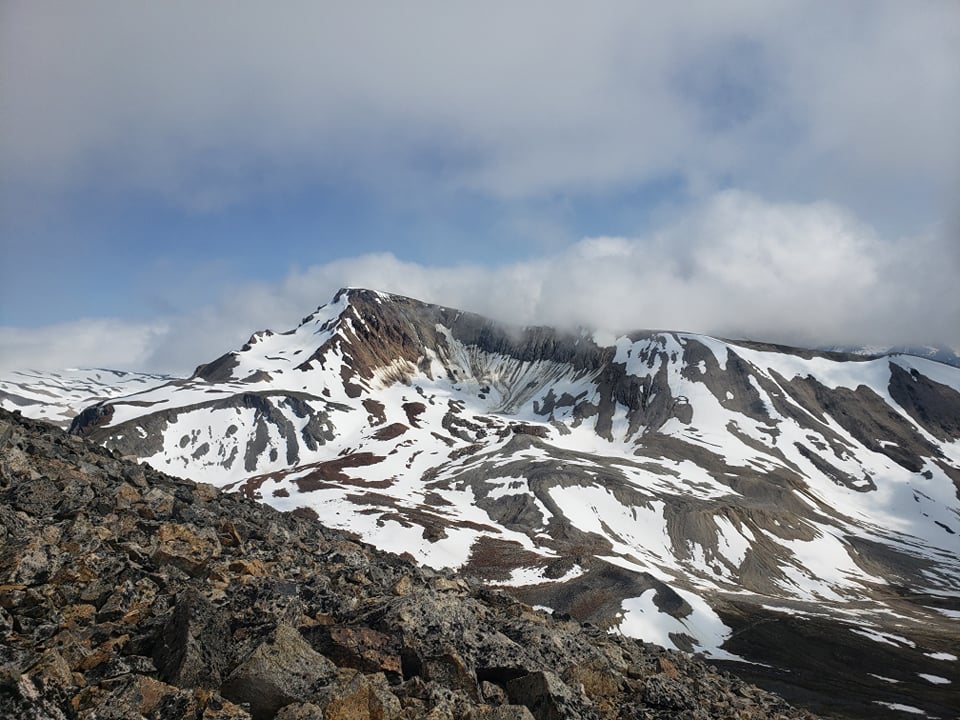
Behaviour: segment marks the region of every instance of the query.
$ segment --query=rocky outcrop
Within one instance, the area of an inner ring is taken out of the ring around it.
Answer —
[[[309,520],[123,461],[116,454],[38,422],[0,410],[0,716],[22,718],[342,719],[459,718],[514,720],[569,718],[812,718],[807,713],[688,656],[549,615],[452,573],[426,570]]]

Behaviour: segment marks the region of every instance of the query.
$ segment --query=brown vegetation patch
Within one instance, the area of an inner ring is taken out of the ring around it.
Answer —
[[[357,494],[346,495],[345,499],[360,506],[366,506],[367,510],[360,511],[361,513],[374,514],[379,512],[369,507],[387,508],[391,511],[381,514],[380,521],[392,520],[405,527],[419,526],[424,528],[424,537],[433,542],[446,536],[446,529],[451,527],[472,529],[480,532],[499,533],[496,527],[468,521],[461,521],[434,513],[424,507],[410,507],[400,504],[397,499],[381,493],[366,492],[361,495]],[[367,483],[364,487],[374,487]]]
[[[290,511],[290,515],[303,519],[314,521],[318,521],[320,519],[318,513],[313,508],[302,506]]]
[[[247,479],[238,485],[229,485],[223,489],[236,492],[246,498],[256,500],[261,500],[262,496],[260,490],[265,481],[272,478],[268,475],[262,475]]]
[[[405,433],[409,428],[405,425],[401,423],[394,423],[382,428],[372,435],[373,439],[381,441],[385,441],[394,439]]]
[[[448,456],[450,460],[454,460],[469,454],[474,454],[483,449],[483,446],[479,444],[473,444],[451,451]]]
[[[465,574],[474,575],[489,581],[506,581],[510,579],[513,570],[519,567],[542,567],[548,560],[541,555],[526,549],[516,541],[507,541],[482,535],[474,542],[467,562],[462,569]]]
[[[514,434],[518,434],[531,435],[537,437],[546,439],[549,436],[549,432],[547,428],[540,426],[535,426],[523,423],[518,423],[510,425],[510,428]]]
[[[301,492],[307,492],[329,486],[329,482],[384,488],[392,484],[392,480],[376,481],[366,481],[351,477],[344,472],[345,468],[375,465],[385,458],[368,452],[350,454],[333,460],[313,464],[311,471],[306,475],[293,480]]]
[[[407,415],[408,421],[413,428],[421,428],[418,419],[420,415],[425,412],[426,407],[423,403],[417,402],[408,402],[401,405]]]
[[[269,480],[280,482],[285,479],[290,472],[294,472],[303,468],[294,468],[290,470],[281,470],[262,474],[250,477],[244,480],[234,482],[226,485],[220,489],[224,492],[234,492],[251,499],[262,500],[260,490],[263,484]]]
[[[374,426],[383,424],[387,421],[384,404],[378,401],[366,397],[362,402],[363,407],[369,413],[368,422]]]

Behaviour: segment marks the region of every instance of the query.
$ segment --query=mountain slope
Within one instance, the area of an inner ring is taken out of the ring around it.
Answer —
[[[63,370],[58,372],[26,371],[13,372],[0,379],[0,407],[10,410],[18,410],[28,417],[47,420],[65,428],[69,427],[75,416],[85,408],[99,401],[132,394],[168,382],[174,378],[167,375],[138,373],[97,368]]]
[[[513,588],[529,601],[673,648],[704,651],[719,660],[748,660],[773,666],[756,678],[785,685],[785,692],[833,694],[830,670],[850,686],[853,672],[865,696],[890,685],[922,707],[940,688],[907,668],[936,664],[929,676],[960,683],[956,662],[929,658],[960,640],[956,622],[960,604],[960,369],[903,355],[872,358],[730,342],[684,333],[640,332],[608,340],[544,328],[507,328],[468,313],[365,290],[345,290],[287,334],[256,333],[242,349],[199,367],[192,377],[87,408],[72,429],[165,471],[235,489],[284,509],[306,508],[331,525],[350,529],[380,547],[401,550],[434,567],[449,566]],[[836,643],[858,663],[823,658],[819,672],[793,672],[775,645],[784,639],[813,648],[805,633]]]
[[[262,720],[280,719],[433,720],[605,720],[615,718],[721,718],[814,720],[809,713],[791,708],[780,699],[682,655],[549,616],[506,595],[456,577],[423,569],[311,521],[118,459],[113,453],[46,425],[0,410],[0,716],[7,718]]]

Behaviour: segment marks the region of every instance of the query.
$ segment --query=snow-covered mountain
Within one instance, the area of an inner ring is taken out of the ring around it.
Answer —
[[[751,662],[740,670],[789,694],[828,697],[842,679],[847,693],[890,699],[888,704],[932,708],[960,683],[960,476],[960,369],[904,354],[874,358],[799,350],[674,332],[639,332],[610,339],[543,328],[507,328],[473,314],[366,290],[344,290],[288,333],[257,332],[243,348],[197,368],[193,376],[99,403],[78,415],[72,429],[169,473],[230,487],[282,509],[305,508],[333,526],[351,530],[375,545],[510,586],[527,601],[666,646],[703,652],[718,660]]]
[[[93,368],[58,371],[15,371],[0,378],[0,406],[10,410],[19,410],[24,416],[48,421],[65,428],[71,424],[75,416],[85,408],[99,401],[131,394],[157,386],[173,379],[170,375],[152,374]]]
[[[954,366],[960,368],[960,351],[941,345],[915,346],[900,345],[898,346],[829,346],[821,349],[832,352],[843,352],[865,356],[871,356],[875,357],[894,354],[906,354],[929,359]]]

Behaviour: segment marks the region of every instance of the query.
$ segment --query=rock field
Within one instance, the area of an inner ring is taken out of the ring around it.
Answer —
[[[809,713],[694,658],[542,612],[469,578],[416,566],[403,558],[376,550],[344,532],[326,529],[306,513],[281,513],[254,501],[165,475],[49,425],[0,410],[0,716],[7,718],[166,718],[314,720],[474,719],[637,718],[731,719],[814,718]]]

